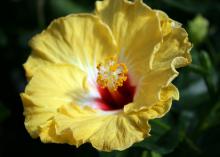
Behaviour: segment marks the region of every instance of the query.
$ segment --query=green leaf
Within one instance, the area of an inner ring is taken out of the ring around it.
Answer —
[[[141,157],[151,157],[151,153],[150,155],[149,151],[144,150],[142,153]]]
[[[162,157],[161,154],[160,154],[156,152],[152,151],[151,153],[151,157]]]
[[[216,100],[217,98],[217,93],[216,95],[217,89],[216,90],[217,82],[215,80],[216,78],[214,66],[213,67],[212,61],[209,55],[206,51],[201,51],[201,53],[200,57],[201,63],[204,68],[208,73],[207,75],[203,75],[203,77],[209,92],[210,98],[212,98],[212,100]]]

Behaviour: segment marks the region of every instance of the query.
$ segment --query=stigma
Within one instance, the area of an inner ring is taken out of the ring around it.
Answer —
[[[127,80],[127,76],[128,70],[125,64],[123,63],[118,63],[118,60],[116,56],[106,59],[104,63],[99,63],[97,66],[98,73],[97,80],[97,84],[102,88],[106,88],[111,92],[117,91],[118,87],[119,87],[123,86],[123,82]]]

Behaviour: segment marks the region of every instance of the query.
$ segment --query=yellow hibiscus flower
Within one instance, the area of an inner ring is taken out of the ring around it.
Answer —
[[[89,141],[96,149],[104,151],[119,150],[123,150],[129,147],[136,142],[140,141],[149,136],[150,128],[148,124],[148,120],[161,117],[169,111],[173,99],[178,100],[179,96],[178,90],[171,82],[178,74],[176,68],[185,66],[191,62],[190,50],[191,46],[186,32],[179,23],[171,19],[162,11],[152,9],[139,0],[133,2],[125,0],[105,0],[96,2],[96,9],[94,14],[73,14],[54,20],[46,30],[32,38],[29,44],[32,49],[32,52],[24,66],[29,82],[21,96],[24,105],[25,127],[33,138],[40,137],[42,142],[66,143],[78,146]]]

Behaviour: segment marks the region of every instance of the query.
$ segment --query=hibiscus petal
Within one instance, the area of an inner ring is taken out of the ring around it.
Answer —
[[[136,111],[148,108],[155,104],[161,100],[161,92],[162,88],[167,87],[178,74],[178,72],[174,69],[175,70],[171,70],[167,69],[169,70],[162,70],[152,71],[149,73],[148,73],[141,79],[139,84],[136,90],[133,101],[135,103],[126,105],[124,109],[125,109],[126,112],[132,111]]]
[[[47,123],[50,125],[45,125],[45,128],[42,128],[42,131],[40,135],[42,141],[45,142],[66,143],[73,144],[79,146],[86,142],[90,142],[96,149],[104,151],[119,150],[123,150],[127,148],[136,142],[140,141],[144,139],[144,137],[149,136],[150,129],[148,124],[146,123],[146,119],[142,119],[136,115],[125,115],[121,113],[113,115],[103,115],[99,113],[95,113],[94,111],[83,108],[80,108],[76,105],[66,105],[61,108],[53,120],[53,123]]]
[[[172,104],[172,101],[173,99],[178,100],[179,98],[179,93],[177,88],[172,84],[169,85],[169,86],[162,89],[161,92],[161,100],[157,103],[155,104],[151,107],[141,112],[142,115],[148,119],[152,119],[159,118],[163,117],[170,109]]]
[[[162,41],[162,34],[160,30],[160,26],[159,19],[157,16],[156,12],[147,6],[141,1],[130,2],[126,0],[105,0],[96,2],[96,13],[111,29],[116,40],[118,44],[120,54],[119,55],[119,59],[127,65],[129,73],[131,77],[132,84],[136,85],[143,74],[151,68],[152,60],[153,55],[157,48],[159,43]]]
[[[192,45],[188,40],[188,35],[186,31],[182,28],[180,24],[170,19],[165,13],[161,11],[157,11],[158,15],[159,16],[162,29],[162,32],[164,32],[164,36],[163,41],[160,46],[160,47],[156,53],[153,62],[153,68],[156,69],[166,69],[170,68],[170,65],[173,60],[176,59],[176,68],[182,67],[187,65],[191,63],[192,59],[191,58],[190,52]]]
[[[31,77],[38,67],[49,63],[62,64],[70,64],[76,66],[82,70],[87,72],[93,78],[95,77],[94,71],[95,71],[97,64],[110,55],[116,53],[115,42],[111,33],[109,29],[100,19],[93,15],[85,14],[78,14],[76,15],[70,15],[65,17],[59,18],[53,21],[46,30],[32,38],[29,44],[32,49],[32,53],[28,60],[24,65],[26,72],[28,77]]]
[[[33,138],[37,138],[39,133],[39,126],[43,124],[48,121],[51,117],[53,117],[55,110],[53,107],[49,108],[46,109],[38,106],[32,102],[29,96],[23,93],[22,92],[21,96],[24,107],[25,125],[26,128],[30,134]]]
[[[148,108],[150,108],[161,101],[161,93],[163,88],[168,87],[173,80],[178,76],[178,71],[177,73],[176,68],[182,67],[187,65],[191,63],[190,50],[192,46],[188,40],[188,36],[185,30],[181,26],[180,24],[170,19],[166,14],[161,11],[156,11],[159,19],[160,19],[160,28],[163,35],[163,39],[154,55],[152,63],[153,63],[152,68],[149,72],[146,72],[145,76],[140,79],[134,98],[135,103],[125,106],[125,111],[127,112],[142,110]],[[167,103],[171,105],[171,101],[167,99]]]
[[[24,93],[21,94],[22,99],[24,106],[24,114],[26,117],[25,121],[25,125],[27,129],[34,138],[38,132],[39,126],[44,124],[56,113],[58,108],[66,104],[70,104],[78,100],[82,97],[88,93],[88,90],[85,83],[86,78],[86,74],[77,68],[72,66],[64,65],[58,66],[55,65],[51,66],[46,66],[42,69],[38,71],[30,81],[26,88]]]

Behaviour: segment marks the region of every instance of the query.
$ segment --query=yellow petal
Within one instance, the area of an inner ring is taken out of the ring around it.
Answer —
[[[155,57],[153,61],[153,68],[156,69],[160,69],[158,68],[165,69],[170,68],[170,64],[176,59],[175,64],[176,68],[182,67],[187,65],[191,63],[191,58],[190,51],[192,46],[190,42],[188,40],[188,35],[186,31],[182,28],[180,24],[170,19],[165,13],[161,11],[157,11],[158,15],[160,18],[160,23],[162,24],[161,28],[164,35],[163,41],[160,46],[159,50],[155,53]]]
[[[39,126],[45,123],[56,114],[58,108],[66,104],[70,104],[78,100],[88,93],[88,91],[85,84],[86,74],[78,69],[71,66],[63,65],[57,66],[53,66],[45,66],[44,69],[39,70],[30,81],[25,90],[25,92],[21,94],[22,99],[24,106],[24,115],[26,116],[25,123],[27,129],[34,138],[39,131]]]
[[[38,67],[42,67],[50,65],[51,63],[46,60],[45,58],[41,57],[36,53],[33,50],[31,54],[28,58],[28,59],[24,65],[25,71],[27,73],[25,73],[28,80],[32,78],[30,77],[32,77],[34,73],[38,73],[36,71],[40,68]]]
[[[108,27],[99,19],[95,16],[87,14],[82,14],[78,15],[71,15],[54,20],[48,27],[48,28],[41,33],[37,35],[30,40],[29,44],[32,49],[32,53],[28,60],[24,65],[28,77],[31,77],[38,67],[43,66],[48,62],[58,64],[70,64],[76,66],[82,70],[87,72],[91,72],[96,66],[102,60],[112,54],[116,53],[115,42],[111,33]]]
[[[99,122],[99,117],[100,117],[96,112],[96,111],[88,107],[81,107],[77,105],[73,104],[69,104],[71,105],[63,105],[63,106],[59,108],[57,113],[52,120],[48,122],[48,123],[41,127],[41,131],[39,135],[41,139],[41,141],[46,143],[50,142],[59,143],[67,143],[69,144],[78,146],[86,142],[89,137],[98,129],[100,121]]]
[[[97,112],[97,113],[90,110],[84,111],[86,110],[73,105],[69,106],[66,105],[61,108],[51,124],[42,129],[40,136],[43,142],[49,142],[64,143],[73,144],[79,146],[84,143],[89,142],[97,149],[102,151],[123,150],[130,146],[134,143],[142,140],[149,135],[150,128],[146,122],[146,119],[142,119],[135,115],[125,115],[121,113],[113,115],[103,115]]]
[[[130,2],[126,0],[106,0],[102,1],[96,1],[96,13],[111,29],[116,40],[118,44],[119,50],[119,59],[127,65],[129,73],[132,79],[131,78],[132,83],[136,85],[143,74],[151,68],[152,61],[152,57],[155,51],[158,47],[158,45],[162,40],[162,34],[160,30],[160,26],[159,19],[156,12],[147,6],[141,1]]]
[[[150,72],[146,72],[145,76],[141,79],[137,88],[136,93],[134,99],[134,103],[129,105],[125,106],[125,112],[132,112],[132,110],[136,111],[145,109],[149,108],[158,103],[160,103],[161,99],[161,92],[164,87],[168,87],[174,78],[177,77],[178,73],[175,69],[180,67],[185,66],[191,63],[191,58],[190,54],[191,44],[188,40],[188,36],[185,30],[181,26],[180,24],[170,19],[166,14],[161,11],[155,11],[160,19],[160,28],[163,35],[163,40],[155,53],[155,55],[152,62],[153,64],[152,68]],[[168,100],[167,101],[168,106],[171,105],[172,101]]]
[[[172,102],[173,99],[178,100],[179,98],[179,94],[178,89],[172,84],[167,87],[163,88],[161,91],[161,100],[157,103],[155,104],[151,107],[147,109],[140,114],[144,115],[147,119],[152,119],[159,118],[163,117],[170,109],[171,108]]]
[[[114,150],[123,150],[129,147],[136,142],[142,141],[143,140],[148,136],[149,136],[150,127],[148,124],[146,119],[142,119],[136,115],[129,115],[124,114],[120,115],[110,116],[105,121],[98,131],[96,133],[97,135],[92,137],[90,142],[91,142],[93,146],[99,150],[109,151]]]
[[[163,36],[164,37],[170,33],[171,33],[173,28],[180,28],[181,26],[181,24],[180,23],[173,20],[169,18],[167,14],[164,12],[160,10],[155,10],[156,14],[157,13],[160,23],[161,29]]]
[[[172,66],[170,71],[170,69],[164,70],[154,70],[148,73],[143,77],[142,78],[136,90],[136,92],[134,96],[134,103],[126,105],[124,109],[126,113],[127,112],[130,112],[142,110],[150,107],[155,104],[161,100],[161,91],[163,88],[168,86],[177,75],[178,77],[178,73],[175,69],[173,65]]]
[[[40,107],[34,104],[31,100],[29,96],[25,94],[21,94],[22,101],[24,106],[25,126],[28,131],[33,138],[37,138],[38,137],[40,125],[44,124],[46,122],[52,117],[53,117],[55,111],[52,107],[47,109],[45,108]]]

